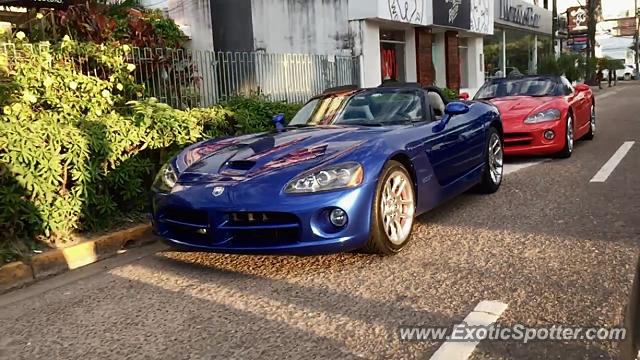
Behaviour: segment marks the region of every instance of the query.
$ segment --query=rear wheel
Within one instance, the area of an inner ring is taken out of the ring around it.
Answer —
[[[485,160],[485,169],[484,169],[481,182],[478,187],[480,192],[489,194],[497,191],[500,187],[503,176],[503,159],[504,155],[503,148],[503,142],[497,130],[492,126],[489,131]]]
[[[378,183],[376,193],[372,207],[372,221],[370,238],[363,250],[367,252],[385,255],[391,255],[400,251],[410,241],[415,210],[415,196],[413,183],[408,172],[401,163],[392,160],[385,165]]]
[[[565,135],[565,144],[563,149],[557,155],[557,157],[562,158],[569,158],[572,154],[574,146],[574,139],[573,122],[571,112],[567,116],[567,121]]]
[[[591,105],[590,122],[590,126],[589,131],[584,137],[584,139],[588,140],[592,140],[593,139],[595,135],[596,125],[596,120],[595,105],[593,104]]]
[[[631,80],[632,76],[630,73],[625,73],[624,76],[624,80],[629,81]]]

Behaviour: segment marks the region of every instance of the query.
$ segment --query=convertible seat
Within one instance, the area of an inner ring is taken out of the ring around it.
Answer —
[[[430,91],[429,90],[428,95],[429,102],[433,110],[434,110],[435,116],[440,117],[444,116],[445,108],[445,104],[440,95],[435,92]]]

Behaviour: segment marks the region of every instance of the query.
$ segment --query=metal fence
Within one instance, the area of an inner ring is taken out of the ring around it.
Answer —
[[[127,62],[137,65],[134,74],[137,82],[145,86],[145,96],[154,97],[176,108],[208,107],[231,96],[242,95],[263,95],[273,100],[292,102],[303,102],[327,88],[344,85],[358,84],[360,80],[359,62],[357,57],[303,54],[271,54],[259,52],[218,52],[208,51],[158,48],[133,48],[127,55]],[[77,69],[89,75],[101,76],[99,67],[93,65],[92,59],[74,58]],[[20,54],[13,44],[0,44],[0,52],[19,62]],[[48,50],[48,46],[35,45],[33,49],[39,51]]]
[[[230,96],[258,94],[267,95],[270,99],[291,102],[304,102],[310,97],[330,87],[359,83],[359,59],[349,56],[341,56],[301,54],[271,54],[256,52],[216,52],[195,50],[135,48],[130,54],[130,61],[136,65],[136,79],[145,85],[149,96],[155,97],[175,107],[183,108],[188,107],[209,106]]]

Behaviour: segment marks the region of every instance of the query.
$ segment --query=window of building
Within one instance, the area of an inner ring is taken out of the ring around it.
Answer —
[[[483,48],[485,67],[484,65],[485,79],[489,80],[495,77],[499,77],[501,74],[503,65],[502,50],[502,29],[495,29],[494,34],[492,35],[485,36],[483,42]]]
[[[459,52],[460,74],[460,88],[469,88],[469,71],[468,46],[467,38],[459,37]],[[473,59],[470,60],[473,61]]]
[[[401,30],[390,30],[380,29],[380,43],[382,80],[391,80],[404,81],[406,80],[405,61],[405,31]]]
[[[534,58],[534,46],[537,46],[534,42],[534,35],[526,32],[515,30],[510,30],[506,32],[506,75],[519,73],[522,74],[535,74],[536,70]]]

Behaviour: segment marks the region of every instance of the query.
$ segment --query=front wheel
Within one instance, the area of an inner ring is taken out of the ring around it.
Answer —
[[[557,155],[557,157],[562,158],[569,158],[572,154],[574,146],[574,137],[573,122],[571,114],[567,114],[567,121],[565,135],[565,144],[563,148]]]
[[[588,140],[592,140],[595,136],[596,124],[596,120],[595,105],[593,104],[591,105],[590,122],[590,126],[589,131],[584,137],[584,139]]]
[[[410,241],[415,211],[415,195],[413,183],[408,172],[401,163],[392,160],[387,163],[382,171],[372,206],[372,222],[370,238],[364,248],[366,252],[384,255],[391,255],[399,252]]]
[[[632,79],[632,75],[628,73],[627,72],[624,76],[624,80],[629,81]]]
[[[497,130],[493,126],[489,130],[485,159],[485,167],[483,172],[482,179],[478,187],[480,192],[488,194],[497,192],[501,184],[503,176],[503,159],[504,155],[503,146],[503,142]]]

